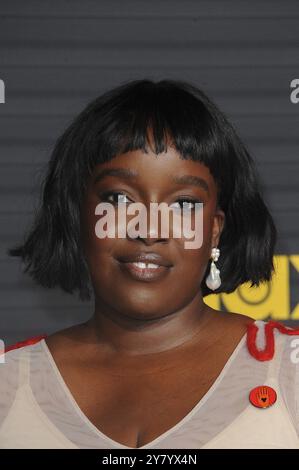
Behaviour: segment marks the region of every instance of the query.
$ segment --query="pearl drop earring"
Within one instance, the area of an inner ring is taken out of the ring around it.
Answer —
[[[212,258],[211,266],[210,267],[210,272],[205,281],[207,286],[212,290],[216,290],[221,285],[220,270],[216,268],[215,262],[217,262],[220,255],[220,251],[219,248],[212,248],[211,254]]]

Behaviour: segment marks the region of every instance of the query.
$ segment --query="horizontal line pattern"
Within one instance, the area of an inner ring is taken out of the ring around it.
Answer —
[[[6,84],[6,103],[0,106],[0,279],[1,308],[0,323],[2,334],[13,342],[38,333],[42,330],[52,331],[76,322],[91,312],[91,304],[83,304],[59,291],[50,291],[35,286],[28,276],[23,275],[19,261],[6,255],[7,248],[19,242],[33,217],[44,169],[58,136],[87,102],[108,89],[130,79],[145,78],[179,78],[195,83],[217,102],[233,123],[255,159],[262,178],[265,196],[279,229],[278,253],[298,254],[299,222],[298,214],[299,142],[299,107],[290,102],[290,80],[299,77],[299,5],[298,1],[267,1],[223,0],[199,1],[191,0],[133,1],[61,0],[26,0],[11,0],[0,4],[0,77]],[[295,277],[291,280],[292,304],[296,305],[296,281]]]
[[[297,31],[298,23],[298,18],[256,18],[252,19],[240,18],[234,24],[232,29],[232,18],[171,18],[170,28],[165,29],[165,18],[155,18],[154,23],[155,31],[153,35],[153,23],[147,18],[101,18],[67,18],[67,29],[65,18],[43,18],[43,20],[25,17],[17,19],[13,19],[2,17],[3,28],[0,29],[1,50],[16,46],[21,49],[33,46],[37,50],[36,42],[38,38],[38,47],[48,49],[54,46],[58,48],[80,46],[80,49],[89,49],[90,47],[115,48],[121,51],[125,48],[132,47],[137,51],[145,47],[149,49],[177,46],[182,51],[188,46],[199,51],[209,45],[221,49],[232,46],[238,50],[245,45],[252,49],[258,46],[267,48],[272,46],[296,48],[298,41]],[[215,28],[219,28],[221,23],[221,40],[215,34]],[[110,34],[113,30],[117,30],[117,35]],[[251,33],[254,25],[254,34]],[[184,34],[177,33],[183,30]],[[55,28],[52,27],[55,20]]]
[[[298,130],[299,124],[299,119],[295,116],[279,117],[281,116],[268,116],[265,118],[257,116],[240,116],[236,119],[231,117],[231,121],[236,128],[247,142],[260,143],[264,142],[275,143],[279,142],[284,143],[299,143],[299,134]],[[50,142],[54,142],[58,134],[62,132],[66,126],[70,123],[70,119],[60,118],[48,118],[40,119],[34,116],[28,117],[0,117],[1,139],[2,145],[16,140],[16,136],[23,142],[41,142],[47,144]]]
[[[137,60],[134,46],[125,50],[121,50],[116,47],[112,50],[105,49],[76,47],[55,48],[51,47],[42,49],[43,54],[35,47],[7,49],[1,51],[1,68],[11,66],[17,61],[19,65],[30,66],[34,69],[38,66],[55,66],[59,68],[69,62],[79,68],[87,66],[101,65],[101,67],[109,67],[116,62],[122,67],[138,65],[139,69],[145,67],[147,74],[151,73],[153,66],[159,73],[164,73],[170,67],[177,69],[182,74],[190,62],[197,62],[199,69],[211,63],[220,67],[224,65],[236,65],[238,59],[242,65],[254,67],[262,65],[292,67],[296,68],[298,60],[298,46],[275,47],[261,47],[257,44],[255,47],[236,50],[233,44],[227,48],[213,47],[215,54],[211,54],[210,48],[206,47],[199,51],[187,48],[177,50],[177,47],[157,47],[144,51],[140,49]]]
[[[207,18],[228,18],[232,20],[240,18],[266,18],[291,18],[299,16],[297,0],[290,0],[283,2],[279,0],[266,0],[262,2],[243,0],[209,0],[201,1],[187,0],[183,2],[179,0],[154,0],[150,2],[143,0],[128,1],[116,0],[112,2],[108,0],[84,0],[72,0],[70,10],[70,2],[66,0],[57,1],[45,0],[42,3],[38,0],[32,0],[25,2],[18,0],[12,0],[0,3],[0,16],[23,18],[27,17],[32,18],[74,18],[78,17],[87,20],[95,18],[121,18],[125,19],[140,18]]]

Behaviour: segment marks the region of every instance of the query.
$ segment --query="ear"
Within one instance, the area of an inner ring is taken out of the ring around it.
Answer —
[[[213,247],[217,247],[219,243],[220,236],[224,227],[225,221],[225,216],[224,212],[220,209],[216,209],[213,220],[212,234],[211,245]]]

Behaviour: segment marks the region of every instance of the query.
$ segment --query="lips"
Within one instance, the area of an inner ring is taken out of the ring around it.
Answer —
[[[130,275],[133,279],[147,282],[161,279],[164,276],[169,272],[172,265],[169,261],[157,253],[152,253],[140,252],[138,253],[124,256],[119,258],[121,268],[125,273]]]

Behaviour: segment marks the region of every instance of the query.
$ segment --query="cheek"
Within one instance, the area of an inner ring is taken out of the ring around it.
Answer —
[[[189,246],[186,242],[189,240],[183,238],[178,242],[180,245],[179,250],[181,253],[181,260],[178,266],[178,273],[181,277],[183,283],[186,278],[191,284],[201,283],[209,261],[210,255],[211,245],[212,229],[213,225],[210,213],[206,213],[203,217],[199,228],[203,231],[200,237],[196,235],[197,240],[201,239],[200,246],[198,243],[194,244],[195,239],[191,238]],[[192,228],[196,228],[194,224]]]
[[[99,238],[96,234],[96,225],[98,217],[91,215],[84,218],[84,227],[82,227],[82,241],[85,258],[90,272],[90,276],[93,284],[104,285],[111,277],[109,274],[113,268],[113,264],[115,261],[113,255],[116,251],[115,245],[119,242],[117,239],[111,238]]]
[[[87,242],[85,251],[86,253],[86,259],[91,273],[91,277],[102,282],[108,277],[111,270],[115,262],[113,255],[115,251],[115,243],[118,242],[113,239],[108,239],[98,240],[95,235]]]
[[[102,238],[106,231],[107,233],[105,222],[108,218],[109,222],[108,227],[110,230],[112,223],[112,219],[107,217],[97,215],[97,199],[89,195],[82,210],[81,219],[81,232],[82,242],[87,258],[91,261],[101,256],[106,253],[112,252],[115,241],[115,238]]]
[[[203,251],[203,247],[199,248],[201,249],[184,250],[182,262],[178,263],[176,267],[175,275],[178,281],[177,284],[180,289],[193,292],[200,287],[201,282],[205,272],[207,263],[207,259],[206,250]]]

